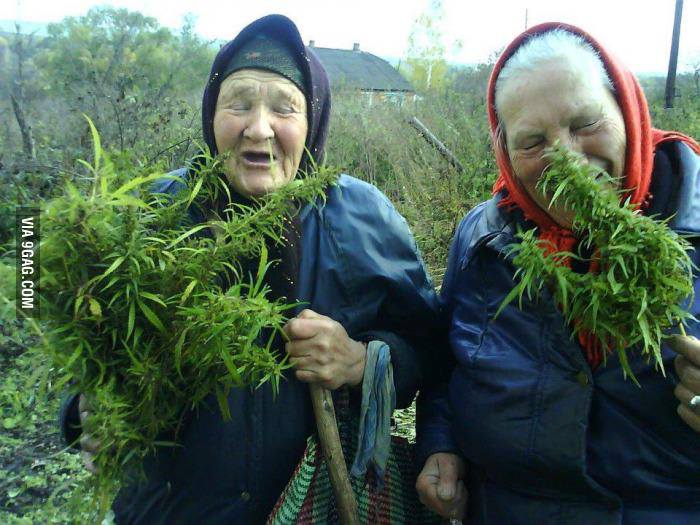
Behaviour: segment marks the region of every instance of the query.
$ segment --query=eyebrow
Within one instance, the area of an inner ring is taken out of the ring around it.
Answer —
[[[228,97],[235,96],[250,94],[254,93],[256,90],[252,84],[248,84],[236,83],[233,87],[229,87],[224,91],[224,95]]]
[[[257,85],[240,83],[231,88],[226,90],[220,98],[219,102],[224,104],[229,102],[233,99],[240,97],[251,97],[257,95],[259,92]],[[269,93],[272,98],[276,100],[282,100],[291,102],[293,104],[301,104],[303,100],[303,95],[282,87],[272,86]]]
[[[301,93],[290,89],[285,87],[277,86],[273,86],[270,91],[271,96],[275,98],[280,98],[295,104],[300,104],[304,97]]]
[[[524,129],[526,130],[521,130],[516,133],[513,137],[513,144],[517,145],[528,139],[540,137],[544,136],[544,133],[535,129]]]

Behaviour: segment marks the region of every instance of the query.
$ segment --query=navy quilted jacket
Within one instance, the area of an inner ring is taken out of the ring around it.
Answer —
[[[471,525],[652,525],[700,525],[700,437],[678,417],[673,389],[677,383],[673,365],[674,353],[665,347],[663,356],[667,378],[632,352],[632,366],[641,388],[624,379],[616,357],[592,372],[577,341],[573,340],[562,316],[547,294],[537,302],[524,301],[522,311],[515,300],[494,319],[494,314],[514,284],[513,267],[503,249],[512,242],[518,218],[498,207],[498,196],[472,210],[461,223],[455,235],[440,299],[450,322],[450,346],[457,362],[448,385],[420,398],[418,438],[421,459],[437,451],[460,451],[470,465],[468,484],[470,495],[467,523]],[[670,225],[679,231],[700,233],[700,159],[683,143],[670,143],[657,152],[652,192],[655,196],[652,212],[675,217]],[[691,312],[700,319],[700,283],[697,279]],[[700,336],[700,326],[693,324],[689,335]],[[700,261],[698,251],[692,253],[696,264]]]
[[[337,186],[329,189],[327,201],[316,206],[307,205],[301,212],[302,236],[302,254],[297,295],[308,307],[341,323],[351,337],[360,340],[381,339],[390,345],[398,407],[410,405],[420,382],[428,353],[427,336],[434,333],[438,315],[437,298],[407,224],[382,193],[373,186],[343,174]],[[191,416],[181,436],[182,447],[162,449],[146,462],[147,483],[124,488],[113,506],[118,524],[236,524],[247,525],[263,523],[303,454],[307,438],[315,429],[308,387],[290,374],[280,384],[280,394],[274,399],[270,388],[232,390],[228,399],[233,419],[223,422],[215,397],[211,396],[199,411]],[[71,424],[77,417],[74,397],[65,407],[63,421],[64,434],[69,442],[78,437]],[[170,180],[155,190],[159,192],[175,192],[181,183]],[[191,213],[192,223],[202,218]]]

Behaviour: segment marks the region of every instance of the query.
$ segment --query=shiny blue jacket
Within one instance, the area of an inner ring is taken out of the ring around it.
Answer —
[[[611,357],[606,365],[592,371],[560,312],[546,292],[538,302],[524,300],[522,311],[515,300],[494,318],[496,310],[514,285],[514,268],[505,249],[513,241],[519,217],[498,207],[498,196],[478,206],[464,218],[456,233],[441,294],[442,305],[449,320],[449,340],[456,364],[447,386],[420,397],[418,439],[421,460],[438,451],[459,451],[468,461],[469,512],[465,523],[472,525],[700,525],[700,437],[676,415],[674,352],[664,347],[665,377],[631,351],[631,365],[642,388],[624,380],[618,360]],[[671,142],[657,153],[652,191],[655,197],[651,212],[674,217],[670,226],[679,231],[700,234],[700,160],[685,144]],[[700,283],[697,279],[691,312],[700,319]],[[695,323],[688,333],[700,337],[700,329]],[[696,264],[700,261],[697,250],[692,255]]]
[[[300,213],[302,247],[298,287],[298,297],[308,307],[341,323],[350,336],[358,340],[382,340],[390,346],[398,407],[410,405],[421,379],[428,338],[438,317],[438,305],[434,290],[407,224],[382,193],[373,186],[346,175],[341,175],[337,185],[329,190],[326,202],[304,207]],[[181,435],[181,447],[161,450],[146,463],[147,482],[123,489],[113,506],[118,524],[168,524],[247,525],[263,523],[292,474],[305,449],[306,439],[316,429],[307,387],[289,372],[276,399],[268,386],[256,390],[234,389],[228,398],[233,419],[223,422],[213,395],[190,419]],[[68,402],[64,411],[64,432],[69,442],[77,437],[70,424],[78,415]],[[166,181],[156,192],[173,193],[180,187],[179,181]],[[191,222],[200,222],[204,218],[191,211]]]

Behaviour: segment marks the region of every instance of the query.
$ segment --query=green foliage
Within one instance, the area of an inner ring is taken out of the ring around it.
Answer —
[[[331,164],[342,166],[352,175],[377,185],[389,198],[408,221],[434,278],[438,283],[443,275],[449,245],[456,225],[468,210],[490,196],[496,168],[492,153],[487,121],[481,94],[451,92],[427,94],[419,103],[407,103],[400,107],[391,103],[376,103],[369,107],[363,104],[362,98],[351,92],[334,93],[333,124],[330,130],[328,144],[328,159]],[[416,116],[454,153],[465,169],[461,172],[452,166],[407,123],[410,116]]]
[[[605,355],[612,350],[617,351],[625,376],[629,376],[638,384],[628,362],[627,349],[639,346],[642,354],[664,372],[661,354],[661,341],[673,327],[680,325],[692,317],[682,304],[693,296],[693,265],[688,253],[692,245],[668,227],[667,221],[658,221],[640,214],[630,202],[620,203],[622,192],[615,190],[615,181],[595,167],[582,163],[579,155],[556,145],[546,153],[550,164],[537,183],[538,190],[551,197],[550,205],[560,202],[574,213],[573,230],[587,248],[596,250],[591,260],[600,271],[577,273],[564,263],[567,258],[580,258],[573,253],[556,251],[545,241],[538,239],[536,229],[518,233],[519,242],[511,246],[518,283],[500,306],[499,311],[518,296],[521,302],[524,295],[532,299],[540,295],[544,287],[552,288],[555,301],[560,307],[575,335],[583,330],[593,335],[600,343]]]
[[[101,7],[92,9],[83,17],[70,17],[49,26],[49,35],[44,44],[46,49],[34,60],[45,76],[50,76],[53,91],[61,95],[69,107],[64,109],[62,119],[67,109],[77,130],[85,130],[80,121],[80,110],[89,112],[102,132],[108,147],[121,150],[138,146],[142,153],[147,154],[156,144],[147,138],[153,134],[161,135],[158,144],[184,138],[174,133],[177,129],[173,121],[196,118],[189,95],[199,90],[213,58],[213,50],[193,33],[190,20],[185,24],[179,36],[160,26],[155,19],[122,9]],[[75,137],[86,145],[88,136],[84,134]]]
[[[428,8],[415,21],[409,38],[406,61],[407,67],[405,72],[416,90],[425,91],[442,88],[446,86],[447,73],[449,68],[446,55],[446,47],[443,41],[443,35],[442,26],[445,16],[442,0],[430,0]]]
[[[27,78],[27,116],[33,128],[37,154],[37,163],[28,163],[22,154],[22,142],[7,94],[17,73],[17,57],[10,38],[0,68],[0,161],[0,243],[11,239],[14,223],[14,208],[17,203],[43,206],[43,200],[62,194],[65,181],[71,181],[83,194],[93,187],[76,160],[91,156],[90,131],[80,113],[89,112],[96,120],[106,149],[125,148],[109,157],[115,173],[138,177],[184,165],[194,151],[191,137],[201,137],[199,110],[202,87],[217,46],[194,35],[191,21],[169,36],[152,19],[119,10],[102,9],[60,22],[46,39],[35,38],[23,67]],[[386,193],[409,222],[436,283],[440,282],[454,228],[467,211],[490,196],[490,188],[496,174],[485,111],[485,87],[493,60],[485,64],[448,72],[439,89],[424,90],[428,72],[415,82],[423,97],[415,104],[363,104],[364,96],[352,91],[333,94],[333,112],[327,150],[329,163],[345,167],[350,174],[373,183]],[[88,477],[78,455],[61,450],[56,421],[58,402],[53,389],[32,399],[19,400],[15,394],[0,395],[1,417],[15,418],[19,409],[26,416],[12,429],[0,429],[0,523],[97,523],[85,511],[88,499],[77,486]],[[0,323],[12,333],[13,342],[0,338],[0,390],[34,392],[41,381],[29,382],[36,368],[45,368],[46,362],[25,356],[26,347],[33,345],[28,324],[15,322],[13,306],[0,314]],[[652,87],[643,82],[655,126],[700,137],[700,101],[692,78],[678,76],[676,109],[663,110],[663,79]],[[465,168],[464,174],[454,169],[405,122],[414,114],[451,149]],[[399,431],[412,432],[412,414],[407,411],[405,419],[398,415]],[[42,381],[53,384],[61,378],[52,369]],[[68,495],[76,494],[77,508],[68,507]],[[6,274],[14,286],[14,269],[8,265]],[[416,38],[415,43],[427,46],[430,41]],[[432,79],[440,79],[439,69],[433,69]],[[109,314],[106,305],[99,303],[104,315]],[[115,64],[110,75],[106,75],[112,60]],[[163,162],[155,169],[152,160]]]
[[[190,205],[206,210],[229,191],[218,159],[202,157],[200,169],[187,180],[187,188],[174,197],[149,193],[148,185],[164,175],[135,176],[129,172],[116,172],[109,157],[102,151],[96,130],[93,126],[94,158],[92,164],[82,161],[94,180],[86,193],[68,183],[65,194],[46,203],[41,217],[41,310],[47,323],[41,350],[59,375],[55,388],[68,384],[91,399],[94,413],[86,430],[103,444],[95,462],[100,470],[97,495],[103,511],[107,509],[116,484],[138,473],[139,461],[161,443],[163,433],[175,434],[186,409],[196,408],[206,395],[215,393],[224,417],[231,417],[226,396],[231,387],[258,386],[270,380],[275,390],[287,363],[271,347],[274,334],[282,328],[289,305],[268,300],[263,277],[268,266],[266,242],[281,242],[285,216],[295,212],[294,202],[312,202],[321,197],[336,176],[324,167],[261,199],[256,206],[235,205],[234,213],[194,226],[181,225]],[[257,276],[244,275],[241,262],[259,258]],[[221,233],[212,238],[193,235],[208,227]],[[265,328],[270,336],[260,338]],[[222,282],[233,281],[228,289]]]
[[[41,388],[41,379],[37,377],[36,370],[45,368],[25,349],[35,343],[34,339],[27,337],[27,332],[19,321],[1,320],[0,325],[0,345],[5,351],[0,357],[0,366],[3,372],[0,382],[0,419],[6,422],[9,417],[14,423],[0,425],[0,499],[0,523],[30,525],[36,523],[96,523],[95,518],[89,513],[89,496],[82,488],[90,475],[82,466],[80,456],[66,451],[61,443],[56,421],[60,399],[57,395]]]
[[[0,377],[0,477],[0,524],[60,523],[93,522],[87,512],[87,494],[79,489],[89,475],[82,467],[79,456],[65,451],[61,443],[56,419],[60,397],[43,387],[56,377],[28,350],[36,344],[36,337],[31,335],[26,322],[14,318],[14,302],[3,300],[0,304],[0,370],[4,371]],[[9,264],[0,264],[0,294],[4,297],[14,297],[15,271]]]

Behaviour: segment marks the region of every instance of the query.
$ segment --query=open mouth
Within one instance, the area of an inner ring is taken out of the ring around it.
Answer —
[[[273,154],[272,156],[267,152],[259,152],[249,151],[242,154],[242,158],[246,164],[258,166],[267,166],[276,160]]]

